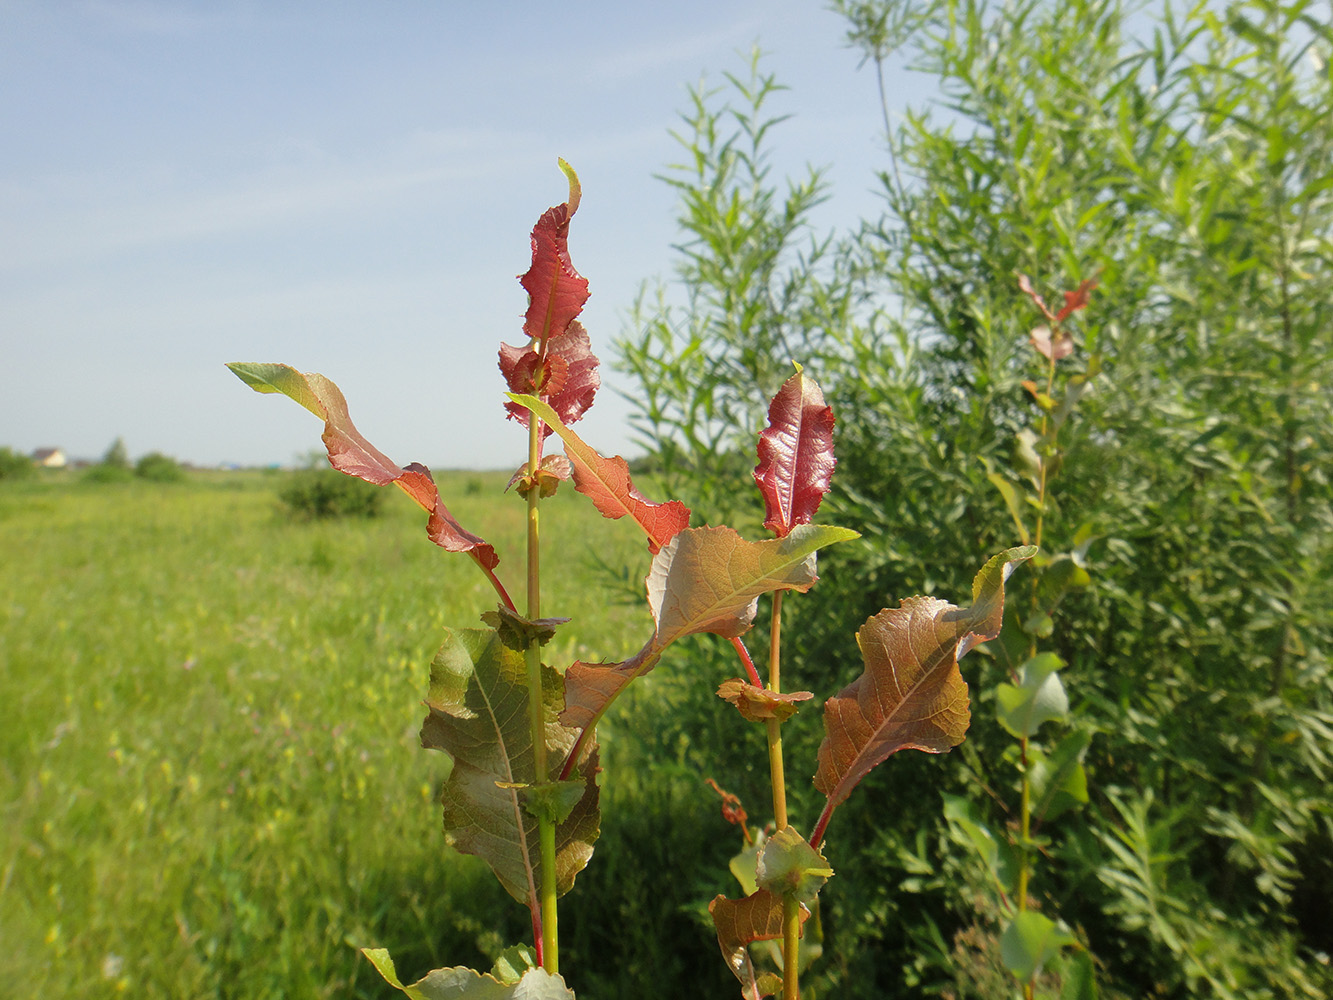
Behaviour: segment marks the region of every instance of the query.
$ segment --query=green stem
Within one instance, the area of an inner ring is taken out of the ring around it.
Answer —
[[[538,815],[540,870],[541,947],[543,967],[553,975],[559,973],[557,898],[555,855],[555,825],[548,816]],[[542,686],[540,642],[534,639],[527,648],[526,655],[529,695],[529,712],[534,761],[534,784],[545,783],[549,778],[545,734],[544,701]],[[540,618],[540,549],[539,514],[540,490],[534,486],[527,495],[527,616],[531,621]],[[541,455],[541,423],[534,416],[529,419],[529,474],[534,475],[539,467]]]
[[[798,979],[799,963],[800,904],[793,895],[785,895],[783,899],[783,1000],[799,1000],[799,983]]]
[[[1020,779],[1020,834],[1018,858],[1019,863],[1016,906],[1019,912],[1027,911],[1031,861],[1029,853],[1031,832],[1031,784],[1029,770],[1029,738],[1024,736],[1020,741],[1021,774]],[[1046,438],[1051,429],[1049,414],[1043,411],[1040,424],[1040,439],[1042,448],[1038,490],[1038,512],[1032,543],[1039,547],[1042,543],[1049,481],[1048,474],[1050,455],[1054,442],[1047,443]],[[1032,587],[1032,614],[1035,618],[1040,609],[1040,577],[1034,573]],[[1048,362],[1046,385],[1046,394],[1049,398],[1053,394],[1056,366],[1055,358],[1053,353]],[[1036,655],[1037,643],[1034,635],[1029,644],[1028,659]],[[1053,328],[1051,336],[1054,344],[1060,332],[1058,326]],[[1053,433],[1058,436],[1058,426]]]
[[[799,1000],[799,972],[800,904],[792,895],[785,895],[783,901],[783,1000]],[[789,827],[785,786],[785,770],[782,750],[781,721],[770,718],[767,722],[768,748],[775,824],[779,830]],[[783,592],[778,590],[773,596],[769,665],[769,689],[776,694],[781,693],[781,619]]]
[[[777,828],[782,829],[788,826],[785,786],[785,772],[782,749],[781,724],[778,719],[768,719],[767,724],[768,746],[774,817]],[[781,627],[782,591],[774,593],[769,668],[769,689],[776,694],[781,693],[780,678],[780,631]]]

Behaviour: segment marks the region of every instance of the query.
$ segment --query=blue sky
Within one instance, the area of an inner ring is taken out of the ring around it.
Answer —
[[[395,460],[447,467],[508,467],[522,460],[523,432],[503,418],[495,351],[503,338],[517,344],[526,298],[514,277],[528,267],[528,234],[539,213],[566,196],[559,155],[579,170],[585,196],[571,233],[571,255],[593,290],[583,318],[603,363],[605,387],[582,430],[603,452],[632,451],[609,346],[643,280],[671,277],[674,198],[654,174],[676,158],[673,129],[691,84],[742,69],[740,53],[757,42],[770,54],[765,65],[790,87],[774,108],[794,115],[777,133],[780,170],[799,174],[806,163],[831,166],[836,195],[819,216],[824,226],[845,225],[878,208],[873,171],[884,161],[874,77],[842,43],[843,23],[816,2],[721,0],[676,3],[246,2],[163,0],[0,0],[0,444],[24,450],[55,444],[75,456],[96,457],[119,435],[134,456],[158,450],[195,463],[285,463],[318,446],[319,422],[291,401],[253,394],[222,367],[226,361],[283,361],[338,381],[361,431]],[[930,80],[895,74],[890,83],[896,109],[928,100]]]

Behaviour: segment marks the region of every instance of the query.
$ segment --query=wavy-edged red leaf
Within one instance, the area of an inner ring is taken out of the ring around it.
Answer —
[[[1065,305],[1055,317],[1055,323],[1060,323],[1074,312],[1086,307],[1089,302],[1091,291],[1097,287],[1100,279],[1094,278],[1083,280],[1075,291],[1067,291],[1063,293],[1065,300]]]
[[[530,410],[563,440],[566,454],[572,464],[575,489],[591,499],[600,513],[611,520],[629,515],[647,535],[650,550],[654,555],[677,534],[689,525],[690,509],[677,500],[660,503],[648,501],[634,488],[625,459],[619,456],[605,458],[569,429],[550,406],[530,395],[514,394],[510,405]]]
[[[301,373],[289,365],[268,363],[231,363],[226,366],[256,392],[283,394],[299,403],[326,423],[322,437],[332,467],[376,485],[394,484],[430,514],[427,530],[431,541],[448,551],[467,552],[485,569],[492,570],[500,561],[491,545],[462,527],[443,503],[429,470],[417,462],[401,468],[367,441],[352,423],[345,398],[335,383],[318,373]]]
[[[782,937],[783,901],[781,897],[762,888],[741,900],[731,900],[722,895],[716,896],[708,908],[717,932],[718,943],[725,962],[742,985],[742,996],[749,1000],[759,1000],[773,992],[760,986],[748,947],[752,942],[772,940]],[[800,907],[800,921],[802,928],[811,913],[802,903]]]
[[[673,537],[654,558],[647,580],[648,600],[656,624],[654,635],[635,656],[619,664],[574,663],[565,674],[566,706],[560,720],[567,726],[583,729],[592,726],[628,682],[652,670],[669,644],[687,635],[708,632],[728,638],[741,635],[751,627],[760,595],[777,590],[807,591],[816,581],[815,553],[822,547],[859,536],[852,530],[827,526],[801,525],[786,537],[750,543],[729,527],[709,527],[684,530]]]
[[[1036,554],[1035,546],[1008,549],[989,560],[973,581],[973,605],[965,610],[931,597],[910,597],[870,618],[856,634],[866,667],[860,677],[824,704],[825,736],[819,748],[815,787],[829,799],[810,843],[817,846],[831,814],[868,772],[899,750],[908,748],[943,753],[962,741],[970,720],[967,686],[960,675],[956,661],[976,644],[998,636],[1002,623],[1005,580],[1016,565]]]
[[[833,451],[834,413],[825,403],[820,387],[797,366],[797,371],[781,387],[770,403],[767,428],[759,436],[757,466],[754,471],[754,478],[764,498],[766,511],[764,525],[780,537],[787,535],[795,525],[809,523],[829,489],[835,462]]]
[[[591,348],[590,338],[581,324],[574,319],[562,333],[550,339],[544,357],[531,347],[517,348],[502,343],[500,350],[500,368],[512,393],[534,396],[547,403],[565,424],[574,423],[592,406],[600,384],[599,363]],[[529,409],[511,400],[504,405],[510,417],[526,427],[529,419]],[[543,428],[543,438],[551,434],[551,427]]]
[[[577,210],[581,197],[581,186],[573,169],[562,159],[559,163],[569,182],[570,193],[567,202],[547,210],[539,219],[531,234],[532,260],[530,269],[518,279],[529,295],[529,303],[525,316],[524,333],[540,355],[544,353],[549,339],[559,336],[580,313],[589,296],[588,283],[573,267],[568,250],[568,234],[570,221]]]
[[[762,722],[772,719],[784,721],[796,713],[799,707],[799,703],[813,698],[813,693],[804,691],[785,693],[777,693],[737,678],[723,682],[716,692],[719,697],[735,706],[743,718],[749,721]]]
[[[477,855],[488,863],[508,892],[535,911],[538,907],[537,887],[541,882],[537,819],[524,804],[524,791],[536,784],[557,781],[560,765],[575,743],[577,734],[555,721],[561,700],[559,674],[543,665],[543,692],[548,774],[537,776],[528,713],[529,693],[525,653],[505,644],[494,630],[471,629],[448,632],[431,668],[431,684],[426,703],[429,711],[421,730],[421,744],[427,748],[446,751],[454,763],[442,793],[445,831],[458,851]],[[558,892],[566,892],[590,857],[599,826],[596,751],[586,748],[581,763],[585,793],[556,831],[556,871]]]

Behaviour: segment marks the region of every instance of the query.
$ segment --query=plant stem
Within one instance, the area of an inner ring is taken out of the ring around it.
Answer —
[[[540,865],[541,952],[543,968],[553,975],[559,973],[557,900],[555,858],[555,826],[550,817],[538,814]],[[544,701],[542,686],[540,642],[534,638],[527,648],[526,655],[529,695],[529,712],[534,764],[534,786],[549,780],[545,734]],[[534,484],[527,495],[527,616],[531,621],[540,618],[540,548],[539,515],[540,489]],[[541,423],[534,416],[529,419],[528,474],[534,475],[539,467],[541,455]]]
[[[783,897],[783,1000],[799,1000],[799,978],[800,904],[794,896],[788,894]]]
[[[800,903],[789,894],[783,897],[783,1000],[799,1000],[799,971]],[[782,749],[781,722],[775,718],[767,721],[768,748],[775,824],[779,830],[789,827],[785,787],[785,772]],[[780,653],[781,649],[781,619],[783,592],[778,590],[773,596],[769,665],[769,689],[776,694],[781,693]]]
[[[781,723],[776,719],[769,719],[767,723],[768,747],[774,816],[777,828],[782,829],[789,825],[787,814],[785,787],[785,771],[782,752]],[[780,680],[780,645],[781,615],[783,592],[774,592],[770,646],[769,675],[769,688],[774,694],[781,693]]]

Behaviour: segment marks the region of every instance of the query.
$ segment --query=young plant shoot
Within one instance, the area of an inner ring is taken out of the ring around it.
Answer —
[[[432,665],[421,745],[446,752],[454,762],[441,796],[446,834],[454,848],[484,859],[502,885],[531,914],[532,944],[510,948],[487,974],[463,968],[440,969],[404,986],[384,949],[364,950],[387,981],[413,998],[562,1000],[574,996],[560,969],[557,902],[591,858],[600,827],[596,725],[626,686],[659,666],[673,642],[707,632],[731,640],[745,676],[723,681],[717,694],[766,731],[775,828],[770,836],[746,836],[748,848],[733,866],[745,895],[739,900],[718,896],[709,906],[722,953],[747,998],[799,996],[803,929],[833,868],[820,849],[834,811],[871,770],[904,747],[942,754],[962,741],[970,719],[967,687],[958,670],[958,657],[1001,631],[1005,580],[1016,565],[1036,554],[1030,545],[995,555],[976,576],[969,609],[931,597],[911,597],[869,619],[855,635],[865,664],[862,675],[824,703],[825,738],[820,746],[814,783],[827,802],[807,837],[788,818],[781,726],[814,694],[781,690],[781,608],[785,591],[805,592],[815,585],[818,550],[858,536],[851,530],[812,523],[833,476],[834,417],[817,384],[798,366],[770,403],[754,473],[773,538],[749,541],[727,526],[690,527],[690,511],[681,501],[652,502],[635,490],[625,459],[603,457],[571,428],[593,404],[601,379],[588,335],[578,320],[589,290],[569,259],[568,232],[582,193],[574,170],[560,161],[569,183],[569,200],[543,213],[532,232],[532,266],[519,280],[529,296],[521,346],[500,345],[499,366],[508,390],[504,410],[527,431],[526,458],[509,483],[526,503],[526,552],[518,604],[502,579],[496,550],[453,518],[424,465],[398,466],[359,434],[335,383],[281,364],[235,363],[228,367],[256,391],[288,395],[325,422],[323,438],[333,468],[379,485],[395,484],[428,513],[427,537],[443,549],[469,556],[495,590],[497,607],[480,615],[484,627],[448,631]],[[542,648],[568,619],[546,617],[541,585],[541,502],[567,480],[607,518],[628,517],[645,532],[650,559],[645,582],[652,629],[636,653],[620,662],[576,662],[558,669],[542,662]],[[743,639],[753,626],[761,597],[773,595],[767,678],[758,671]],[[562,439],[564,456],[544,454],[551,434]],[[755,964],[765,954],[774,954],[772,970]],[[781,941],[776,951],[750,946]]]

